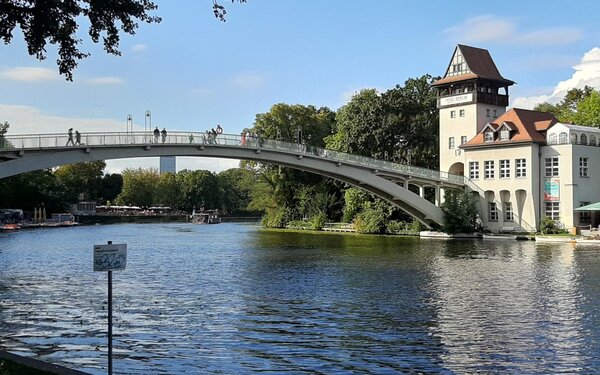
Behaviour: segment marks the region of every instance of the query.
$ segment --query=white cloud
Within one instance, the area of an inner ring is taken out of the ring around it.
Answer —
[[[6,68],[0,71],[0,77],[1,79],[18,81],[33,82],[55,80],[60,77],[54,70],[46,68],[30,67],[15,67],[13,68]]]
[[[92,132],[124,132],[126,128],[126,122],[112,119],[73,118],[49,115],[34,107],[19,105],[8,105],[0,104],[0,118],[1,122],[8,121],[10,125],[8,135],[66,133],[68,128],[78,129],[81,133]],[[186,169],[202,169],[217,172],[238,166],[239,161],[227,159],[181,157],[177,158],[177,170]],[[107,173],[121,172],[124,168],[153,167],[159,168],[159,157],[139,158],[107,160]],[[134,124],[134,131],[143,131],[145,127]]]
[[[131,50],[132,52],[137,53],[145,51],[147,49],[147,45],[143,44],[137,44],[133,46]]]
[[[559,82],[554,88],[552,93],[535,96],[525,97],[520,97],[513,100],[512,106],[522,108],[532,108],[537,104],[544,102],[557,103],[561,101],[569,90],[575,88],[582,88],[588,86],[600,89],[600,48],[596,47],[584,54],[579,63],[573,67],[575,71],[569,79]]]
[[[515,26],[513,21],[496,17],[492,15],[482,15],[467,19],[462,23],[444,30],[445,33],[454,39],[466,42],[478,42],[501,41],[511,37],[515,34]]]
[[[463,43],[497,42],[502,43],[538,46],[555,45],[564,45],[573,43],[579,40],[583,37],[583,32],[580,28],[572,27],[557,27],[540,29],[529,31],[522,31],[517,29],[517,25],[515,21],[511,19],[505,19],[492,15],[482,15],[470,18],[459,24],[446,29],[444,33],[449,36],[454,40],[458,40]]]
[[[239,75],[235,77],[230,80],[230,84],[235,87],[239,88],[250,89],[254,89],[262,87],[264,83],[264,77],[256,74],[242,74],[244,75]]]
[[[528,45],[564,45],[571,44],[579,40],[583,37],[583,33],[581,29],[572,27],[557,27],[555,28],[550,28],[542,29],[523,34],[517,37],[515,41],[518,43]]]
[[[117,77],[98,77],[94,78],[90,78],[86,80],[86,83],[90,84],[99,85],[103,85],[120,84],[125,82],[126,81],[121,78]]]

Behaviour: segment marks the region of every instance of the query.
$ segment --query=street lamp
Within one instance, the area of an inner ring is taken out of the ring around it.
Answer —
[[[133,118],[131,114],[128,114],[127,117],[126,134],[132,134],[133,132],[132,125],[133,127]]]
[[[148,130],[151,130],[151,112],[150,110],[146,110],[145,113],[145,137],[147,142],[147,135]],[[146,125],[148,125],[148,128],[146,128]]]

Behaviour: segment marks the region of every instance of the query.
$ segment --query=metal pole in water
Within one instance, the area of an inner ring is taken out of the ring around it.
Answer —
[[[108,375],[112,375],[113,371],[112,354],[112,271],[108,271]],[[109,246],[113,241],[108,241]]]

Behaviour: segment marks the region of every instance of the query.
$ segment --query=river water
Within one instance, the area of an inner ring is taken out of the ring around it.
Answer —
[[[95,374],[106,374],[107,273],[92,272],[92,245],[111,241],[128,244],[127,270],[114,272],[114,370],[115,374],[244,373],[342,374],[445,373],[600,373],[600,247],[508,241],[444,241],[382,236],[364,236],[263,230],[251,225],[225,223],[211,226],[180,224],[126,224],[47,229],[0,233],[0,348]]]

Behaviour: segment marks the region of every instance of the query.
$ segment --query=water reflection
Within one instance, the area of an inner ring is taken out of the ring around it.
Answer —
[[[115,372],[133,374],[286,372],[299,373],[435,373],[508,372],[512,373],[599,372],[598,296],[600,292],[600,249],[538,244],[532,242],[426,241],[410,238],[263,231],[251,226],[228,224],[201,226],[181,224],[134,225],[130,224],[0,234],[0,346],[99,374],[105,372],[106,274],[92,272],[91,246],[110,240],[129,243],[128,269],[115,274]]]

